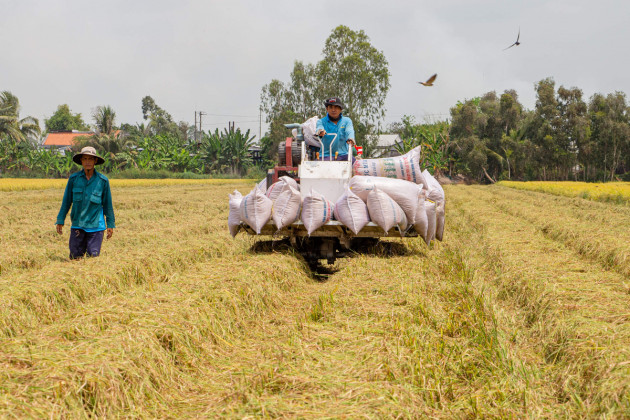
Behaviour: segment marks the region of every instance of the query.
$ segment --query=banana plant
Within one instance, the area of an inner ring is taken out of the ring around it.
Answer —
[[[38,158],[36,163],[37,167],[45,176],[49,176],[53,175],[55,171],[55,167],[57,159],[56,153],[48,150],[41,150],[37,152]]]
[[[403,118],[403,127],[400,134],[402,141],[394,145],[395,149],[401,154],[404,154],[417,146],[421,146],[421,163],[423,168],[431,169],[435,174],[445,170],[449,167],[449,124],[446,122],[439,122],[431,124],[414,124],[413,118],[407,116]]]
[[[199,148],[199,154],[201,159],[204,163],[204,171],[211,172],[217,171],[220,167],[224,159],[224,150],[221,133],[216,128],[214,132],[203,133]]]
[[[69,152],[64,155],[58,154],[56,162],[56,171],[58,176],[65,177],[69,176],[74,171],[78,170],[76,163],[72,160],[72,156]]]
[[[250,130],[244,133],[240,132],[240,128],[235,130],[225,130],[223,138],[223,141],[225,145],[225,154],[228,158],[226,163],[231,166],[232,172],[236,174],[243,174],[247,167],[251,166],[252,162],[249,153],[249,149],[253,143],[255,136],[250,136]]]

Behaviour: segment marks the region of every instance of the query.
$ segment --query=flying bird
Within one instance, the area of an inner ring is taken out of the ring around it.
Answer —
[[[519,39],[520,37],[520,27],[519,29],[516,42],[513,43],[513,44],[503,50],[506,50],[514,46],[516,46],[520,45]]]
[[[433,82],[436,80],[437,74],[433,74],[426,82],[417,82],[420,84],[424,86],[433,86]]]

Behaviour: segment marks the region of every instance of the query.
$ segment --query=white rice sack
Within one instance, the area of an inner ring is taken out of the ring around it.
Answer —
[[[443,241],[443,236],[445,220],[445,201],[439,201],[436,206],[436,240]]]
[[[418,197],[422,192],[422,186],[405,180],[370,176],[355,176],[350,179],[349,186],[350,190],[366,202],[369,193],[377,188],[390,196],[404,211],[409,224],[414,224],[418,205]]]
[[[416,216],[415,221],[413,225],[416,231],[426,242],[428,227],[428,220],[425,207],[425,193],[426,192],[422,191],[418,198],[418,204]]]
[[[288,176],[283,176],[279,178],[279,181],[282,181],[286,183],[292,187],[293,188],[299,191],[300,189],[299,185],[296,180]]]
[[[268,188],[265,195],[273,201],[275,201],[280,194],[288,187],[290,186],[299,191],[299,187],[296,181],[292,178],[288,176],[283,176],[278,179],[278,181],[274,183]]]
[[[301,205],[302,201],[300,192],[288,185],[280,194],[273,203],[272,214],[272,219],[278,230],[293,223],[299,218]]]
[[[419,163],[420,151],[420,145],[404,155],[395,157],[375,159],[357,159],[353,166],[354,175],[369,176],[374,176],[406,180],[418,184],[426,184],[423,178]]]
[[[242,199],[240,208],[241,218],[246,223],[258,234],[260,234],[262,227],[270,220],[273,202],[258,188],[256,186],[249,194]]]
[[[349,189],[347,189],[345,193],[336,201],[334,208],[334,215],[335,219],[341,222],[356,234],[370,221],[368,210],[366,203]]]
[[[318,115],[310,118],[302,124],[302,130],[305,142],[308,145],[316,147],[321,147],[321,144],[317,135],[316,134],[316,128],[317,122],[319,119]]]
[[[256,187],[260,189],[263,193],[266,193],[267,189],[267,178],[265,178],[260,181],[260,182],[256,184]]]
[[[334,204],[327,200],[323,195],[312,189],[311,190],[310,194],[304,197],[302,205],[301,218],[302,222],[306,228],[309,235],[324,224],[331,220],[334,209]]]
[[[436,230],[437,226],[436,207],[436,203],[430,200],[425,200],[425,207],[426,215],[428,220],[427,235],[425,238],[425,242],[429,245],[431,241],[435,239]]]
[[[428,192],[427,198],[437,203],[441,201],[445,201],[445,196],[444,191],[442,187],[438,181],[425,169],[422,173],[426,181],[427,188]]]
[[[243,198],[241,193],[236,189],[233,194],[229,194],[229,208],[228,225],[230,233],[234,238],[238,232],[241,221],[240,205]]]
[[[283,181],[277,181],[277,182],[271,185],[267,190],[265,194],[270,200],[275,201],[280,194],[284,191],[290,187],[288,184]]]
[[[368,194],[367,204],[368,210],[371,220],[381,227],[387,233],[392,227],[397,226],[401,231],[405,231],[407,227],[407,219],[401,207],[386,193],[376,188]]]

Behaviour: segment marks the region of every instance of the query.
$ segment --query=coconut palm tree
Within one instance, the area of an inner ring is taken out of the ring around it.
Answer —
[[[0,93],[0,140],[10,140],[16,142],[28,140],[34,140],[41,134],[41,130],[38,119],[29,116],[22,119],[19,118],[20,107],[18,98],[9,91],[4,91]]]
[[[110,135],[117,129],[114,125],[116,114],[114,110],[109,106],[97,106],[93,113],[93,118],[95,122],[97,130],[99,134]]]

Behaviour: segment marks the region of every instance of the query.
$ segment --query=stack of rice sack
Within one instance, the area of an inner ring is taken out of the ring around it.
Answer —
[[[376,159],[367,159],[357,160],[353,166],[354,176],[350,182],[350,189],[356,194],[367,204],[370,217],[385,230],[389,227],[398,226],[401,230],[404,224],[399,215],[401,209],[406,219],[407,225],[412,226],[423,238],[428,245],[434,239],[443,240],[445,213],[445,197],[443,189],[439,183],[427,170],[421,171],[419,163],[420,147],[418,146],[404,155],[395,157]],[[387,196],[392,202],[388,201]]]
[[[244,197],[237,191],[229,195],[229,209],[228,226],[233,237],[237,234],[241,222],[246,222],[258,235],[271,218],[278,229],[285,227],[299,219],[302,200],[299,190],[299,186],[295,180],[284,175],[278,181],[267,188],[265,179],[256,185],[249,194]]]
[[[230,212],[228,219],[228,226],[233,237],[238,233],[240,222],[248,224],[258,235],[271,218],[275,227],[279,230],[301,219],[309,235],[324,224],[333,219],[334,204],[317,191],[312,190],[302,199],[299,186],[294,179],[284,176],[266,189],[265,180],[256,185],[248,195],[244,197],[237,191],[229,195]]]
[[[232,236],[236,235],[240,223],[245,222],[259,234],[262,228],[271,218],[277,229],[282,229],[298,220],[302,221],[309,235],[329,221],[338,220],[356,234],[369,222],[373,221],[386,232],[395,227],[402,233],[413,227],[428,245],[434,239],[443,240],[445,209],[445,199],[444,192],[438,181],[426,170],[421,171],[419,164],[420,146],[403,155],[391,158],[357,160],[354,165],[354,174],[345,193],[334,204],[317,191],[312,190],[302,199],[296,180],[286,176],[267,188],[264,179],[245,198],[237,191],[230,195],[230,212],[228,223]]]

